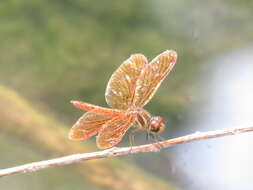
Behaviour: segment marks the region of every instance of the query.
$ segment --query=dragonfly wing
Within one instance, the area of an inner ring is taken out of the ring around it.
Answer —
[[[123,112],[119,110],[106,108],[95,105],[80,101],[71,101],[71,102],[74,106],[78,108],[86,111],[91,111],[92,109],[92,112],[102,115],[115,116],[117,116]]]
[[[92,111],[88,111],[90,112],[86,112],[82,117],[80,117],[78,121],[74,124],[69,133],[69,138],[72,140],[84,140],[96,135],[103,125],[111,119],[113,118],[110,116],[98,114]]]
[[[132,126],[135,120],[135,115],[131,114],[127,115],[126,114],[123,118],[122,116],[116,117],[104,124],[101,130],[100,130],[96,140],[97,144],[97,145],[100,149],[104,149],[109,148],[119,143],[128,129]]]
[[[135,95],[133,102],[135,106],[139,106],[142,107],[148,103],[149,101],[153,96],[164,79],[169,73],[172,69],[174,65],[176,62],[177,57],[177,53],[175,51],[171,50],[167,50],[153,59],[151,63],[147,65],[143,71],[141,73],[138,79],[136,84]]]
[[[146,58],[144,55],[140,54],[134,54],[128,59],[122,63],[119,67],[112,75],[108,83],[105,94],[105,97],[107,104],[113,108],[122,109],[120,110],[125,110],[131,106],[132,104],[137,80],[140,74],[144,67],[148,63]]]

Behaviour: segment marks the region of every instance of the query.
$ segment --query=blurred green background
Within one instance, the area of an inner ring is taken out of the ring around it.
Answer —
[[[72,153],[97,151],[93,139],[83,142],[72,142],[68,140],[67,134],[72,125],[83,112],[74,108],[68,101],[73,100],[81,100],[106,107],[104,93],[107,82],[115,69],[133,53],[142,53],[150,59],[167,49],[175,49],[178,53],[178,64],[163,83],[154,98],[145,108],[153,114],[162,116],[167,119],[168,128],[162,135],[165,139],[194,132],[198,130],[212,130],[244,124],[252,124],[252,110],[244,107],[251,107],[253,92],[252,86],[253,66],[252,58],[253,32],[253,1],[213,0],[202,1],[196,0],[182,1],[150,0],[130,1],[46,0],[9,0],[0,2],[0,152],[0,167],[5,168],[28,162],[47,159]],[[220,189],[252,189],[250,174],[245,177],[246,181],[240,181],[239,171],[227,170],[242,162],[242,158],[253,154],[247,149],[239,154],[234,147],[232,154],[241,155],[240,159],[232,161],[223,171],[228,171],[219,175],[219,167],[227,158],[220,145],[226,144],[225,140],[209,140],[203,142],[175,147],[156,154],[152,153],[90,161],[80,164],[44,170],[33,173],[7,177],[0,179],[0,189],[32,189],[154,189]],[[137,134],[136,144],[146,144],[145,134]],[[118,146],[128,146],[128,137]],[[231,178],[227,173],[235,173]],[[246,163],[245,171],[250,169]],[[236,104],[243,107],[232,107]],[[245,145],[250,145],[248,140]],[[244,99],[245,103],[240,102]]]

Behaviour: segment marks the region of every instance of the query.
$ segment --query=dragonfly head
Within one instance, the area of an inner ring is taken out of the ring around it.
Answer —
[[[151,132],[158,133],[162,132],[165,128],[164,119],[162,117],[158,116],[153,116],[155,117],[152,117],[150,121],[150,125],[149,129]]]

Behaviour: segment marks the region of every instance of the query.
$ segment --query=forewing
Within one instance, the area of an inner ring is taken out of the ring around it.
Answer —
[[[116,116],[122,113],[122,111],[114,109],[106,108],[95,105],[80,101],[71,101],[71,102],[74,106],[78,108],[86,111],[91,111],[92,109],[92,112],[102,115],[115,116]]]
[[[148,103],[149,101],[153,96],[163,80],[169,73],[172,69],[173,67],[176,62],[177,56],[176,52],[172,50],[168,50],[159,55],[154,59],[153,59],[151,63],[147,65],[143,71],[141,73],[137,81],[136,86],[134,101],[133,101],[135,106],[139,106],[142,107]]]
[[[108,105],[114,108],[125,110],[131,106],[133,102],[134,92],[135,92],[136,82],[140,74],[144,67],[148,62],[145,56],[141,54],[135,54],[121,64],[118,69],[114,72],[109,81],[106,89],[105,96],[106,101]]]
[[[92,111],[88,111],[90,112],[86,112],[82,117],[80,117],[78,121],[74,124],[69,133],[69,138],[72,140],[82,140],[87,139],[97,134],[97,133],[105,123],[109,121],[113,117],[98,114]]]
[[[97,146],[101,149],[105,149],[114,146],[120,142],[126,132],[133,124],[135,120],[135,115],[129,114],[131,115],[127,115],[124,117],[121,116],[114,118],[103,125],[102,129],[100,130],[96,140],[97,144]]]

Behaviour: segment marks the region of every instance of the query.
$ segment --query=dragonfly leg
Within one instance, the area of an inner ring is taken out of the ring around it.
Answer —
[[[162,144],[158,142],[165,139],[164,138],[157,134],[152,133],[148,131],[147,130],[147,134],[146,139],[152,141],[152,142],[156,148],[160,149],[163,148]]]
[[[143,130],[139,128],[135,128],[137,129],[132,130],[129,135],[129,146],[131,147],[130,152],[132,151],[132,148],[135,144],[135,139],[134,138],[136,133],[141,131]]]

